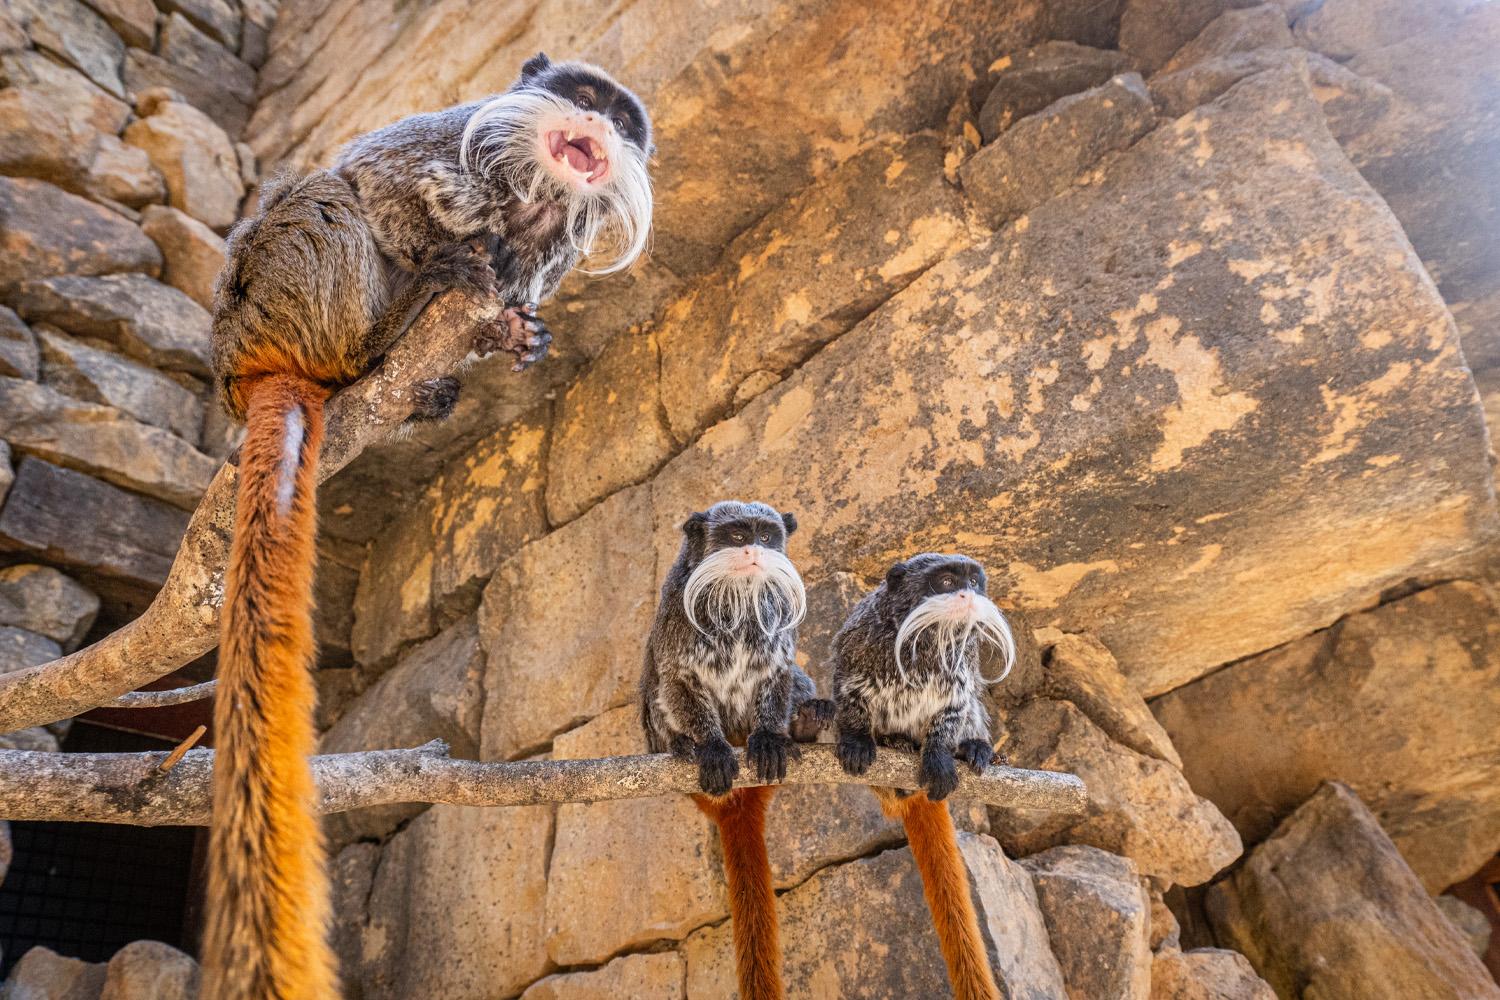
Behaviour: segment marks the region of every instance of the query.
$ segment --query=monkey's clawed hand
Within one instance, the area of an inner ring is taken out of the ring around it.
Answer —
[[[836,756],[846,773],[856,776],[865,774],[874,761],[876,753],[875,741],[869,733],[852,733],[840,732],[836,747]]]
[[[942,801],[958,786],[958,775],[954,755],[945,749],[929,747],[922,754],[917,780],[926,791],[929,799],[933,801]]]
[[[785,779],[789,759],[801,759],[801,751],[789,735],[765,729],[758,729],[751,733],[747,742],[746,757],[754,766],[757,780],[768,783],[781,781]]]
[[[493,294],[495,287],[495,275],[489,253],[483,245],[475,242],[456,242],[439,246],[420,263],[420,275],[425,284],[434,289],[454,288],[481,295]]]
[[[968,765],[975,775],[982,775],[986,767],[995,760],[995,753],[993,748],[986,740],[974,739],[965,741],[959,744],[955,752],[955,757]]]
[[[413,410],[408,420],[414,422],[443,420],[450,416],[457,404],[461,391],[461,384],[457,378],[449,376],[425,380],[415,385],[412,390]]]
[[[798,742],[815,742],[818,736],[834,718],[836,707],[831,699],[813,698],[801,703],[793,714],[790,726],[792,738]]]
[[[536,303],[527,303],[523,305],[508,305],[502,313],[501,321],[494,326],[480,331],[475,340],[474,350],[482,356],[501,351],[515,355],[517,359],[511,370],[518,372],[543,359],[548,352],[553,338],[545,324],[536,314]]]
[[[721,738],[702,742],[694,749],[699,768],[699,781],[701,789],[709,795],[720,796],[727,794],[732,788],[733,782],[739,771],[739,765],[728,742]]]

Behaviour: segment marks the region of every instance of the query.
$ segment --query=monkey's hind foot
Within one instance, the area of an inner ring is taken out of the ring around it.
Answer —
[[[972,739],[960,743],[955,751],[955,757],[967,764],[974,774],[981,775],[984,771],[995,759],[995,753],[993,748],[987,741],[980,739]]]
[[[510,305],[503,310],[500,324],[480,331],[476,336],[474,349],[481,357],[498,352],[510,353],[517,358],[511,371],[519,372],[544,359],[554,339],[545,324],[536,314],[536,304],[528,303],[522,306]]]
[[[958,774],[953,754],[945,750],[927,749],[922,756],[918,776],[918,783],[926,790],[929,800],[940,801],[944,799],[958,786]]]
[[[412,390],[413,402],[413,410],[407,422],[426,422],[443,420],[450,416],[457,404],[461,391],[461,384],[456,377],[447,376],[423,381],[417,384]]]
[[[802,702],[792,716],[790,730],[792,737],[795,741],[808,743],[815,742],[820,734],[834,718],[836,709],[833,700],[818,698],[813,698]]]
[[[699,784],[704,793],[714,796],[722,796],[728,794],[739,771],[739,765],[727,741],[721,739],[702,743],[695,748],[695,755],[699,765]]]
[[[472,242],[455,242],[440,245],[420,263],[420,272],[424,284],[435,289],[453,288],[481,295],[491,295],[495,289],[495,274],[489,253],[482,246]]]
[[[762,729],[752,732],[747,742],[746,757],[754,767],[757,779],[763,783],[782,782],[786,776],[788,759],[801,759],[801,751],[789,735]]]

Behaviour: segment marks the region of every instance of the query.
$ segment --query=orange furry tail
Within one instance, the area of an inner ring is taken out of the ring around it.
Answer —
[[[309,756],[315,751],[312,606],[316,519],[316,469],[322,434],[325,389],[296,375],[269,375],[250,385],[246,437],[242,447],[234,535],[226,577],[214,720],[215,745],[208,915],[204,944],[203,1000],[328,1000],[338,994],[334,957],[326,941],[329,890]]]
[[[765,813],[776,789],[768,786],[737,788],[722,798],[692,795],[699,809],[717,824],[723,853],[736,961],[740,1000],[783,1000],[784,994],[781,978],[781,949],[773,886],[764,837]]]
[[[958,849],[953,825],[946,802],[932,802],[923,791],[900,798],[888,789],[874,789],[887,816],[901,819],[923,883],[924,893],[938,938],[956,1000],[1000,1000],[1000,992],[996,984],[971,897],[966,867]]]

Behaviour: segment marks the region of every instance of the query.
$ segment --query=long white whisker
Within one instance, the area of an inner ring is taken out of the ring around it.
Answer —
[[[939,668],[952,669],[972,667],[979,679],[987,684],[998,683],[1008,675],[1014,664],[1016,653],[1013,636],[1003,613],[984,595],[971,592],[966,614],[957,615],[956,595],[936,595],[925,599],[909,612],[898,629],[895,645],[895,660],[898,674],[904,684],[909,681],[904,655],[908,643],[917,643],[924,634],[930,633]],[[976,647],[971,661],[970,647],[973,642],[988,643],[1001,651],[1006,665],[998,677],[989,678],[979,673]]]
[[[733,631],[752,619],[761,633],[768,638],[796,627],[805,617],[807,608],[804,584],[792,563],[784,554],[773,549],[763,549],[760,555],[762,573],[746,576],[735,571],[740,555],[737,549],[721,549],[708,555],[693,571],[684,587],[683,604],[688,619],[695,629],[706,635]],[[699,606],[704,610],[707,622],[700,621]]]

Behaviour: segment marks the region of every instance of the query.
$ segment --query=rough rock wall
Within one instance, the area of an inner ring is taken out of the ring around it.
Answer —
[[[964,810],[964,851],[994,964],[1012,998],[1289,998],[1309,976],[1360,983],[1365,997],[1427,995],[1458,975],[1471,996],[1491,996],[1457,932],[1427,899],[1500,850],[1492,559],[1496,506],[1483,398],[1498,413],[1500,5],[1362,0],[860,3],[830,0],[641,4],[285,0],[277,18],[255,4],[7,1],[0,19],[0,302],[0,485],[14,477],[0,520],[7,560],[64,567],[103,599],[100,628],[123,619],[159,584],[189,509],[230,439],[203,387],[207,293],[222,233],[260,165],[323,163],[340,141],[399,115],[499,90],[535,49],[604,63],[645,96],[659,130],[657,235],[651,260],[623,278],[571,280],[550,311],[558,352],[526,375],[476,365],[455,420],[370,451],[326,487],[320,597],[326,750],[450,741],[459,755],[583,757],[640,750],[632,700],[646,626],[684,514],[725,495],[760,496],[800,514],[792,551],[811,588],[803,655],[822,684],[826,642],[856,597],[904,552],[960,548],[983,559],[1027,649],[1021,669],[993,694],[1012,762],[1079,772],[1091,789],[1080,818]],[[729,997],[733,978],[716,842],[690,804],[662,799],[502,810],[388,807],[331,820],[340,896],[336,934],[349,997]],[[771,829],[793,997],[944,996],[946,986],[909,853],[862,789],[791,788],[778,795]],[[0,636],[36,663],[83,638],[90,594],[49,568],[0,585],[71,593],[78,612],[54,622],[35,597]],[[1304,891],[1271,899],[1264,874],[1286,845],[1306,842],[1351,864],[1311,866]],[[1323,942],[1299,931],[1345,898],[1384,921]],[[28,984],[105,976],[37,951],[16,973]],[[1421,943],[1382,977],[1382,940]]]

